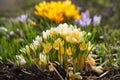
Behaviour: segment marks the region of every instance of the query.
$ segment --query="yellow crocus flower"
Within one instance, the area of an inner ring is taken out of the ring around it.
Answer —
[[[59,50],[59,47],[61,39],[59,38],[56,40],[55,41],[53,45],[53,49],[54,48],[57,50]]]
[[[59,50],[60,47],[64,45],[64,41],[61,40],[61,38],[57,38],[59,39],[56,39],[53,45],[53,49],[54,48],[57,50]]]
[[[45,53],[49,53],[52,47],[50,43],[48,42],[44,43],[43,42],[43,46]]]
[[[26,52],[30,57],[30,49],[28,45],[26,45]]]
[[[80,45],[80,50],[83,50],[81,51],[86,50],[87,46],[85,42],[83,41]]]
[[[64,53],[64,47],[61,47],[60,50],[60,54],[63,55]]]
[[[93,46],[93,44],[92,46],[90,42],[89,41],[87,49],[87,53],[90,53],[91,49],[92,51]]]
[[[69,57],[70,56],[72,55],[72,50],[70,46],[66,51]]]
[[[84,33],[83,35],[83,32],[80,32],[78,29],[74,29],[72,32],[72,37],[76,40],[75,43],[78,43],[82,41]]]

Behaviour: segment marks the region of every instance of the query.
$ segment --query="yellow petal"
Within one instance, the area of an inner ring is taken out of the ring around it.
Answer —
[[[89,57],[88,55],[87,60],[89,64],[94,66],[96,64],[94,59],[90,56]]]

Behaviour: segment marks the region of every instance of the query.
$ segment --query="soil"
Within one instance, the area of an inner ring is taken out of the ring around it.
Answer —
[[[107,74],[101,78],[97,80],[120,80],[120,69],[113,69],[107,72],[109,73]]]
[[[40,68],[39,69],[36,65],[32,65],[28,67],[27,66],[23,66],[21,67],[15,66],[12,64],[7,63],[5,64],[0,64],[0,80],[61,80],[61,79],[55,71],[49,71],[48,69],[44,70]],[[90,72],[86,74],[86,72],[81,74],[83,78],[82,80],[120,80],[120,69],[112,69],[108,71],[104,71],[107,72],[104,76],[100,77],[98,76],[101,76],[94,73],[95,72]],[[55,65],[57,66],[54,66],[60,74],[64,79],[68,76],[66,75],[67,73],[65,69],[59,65]],[[69,80],[69,78],[65,79],[68,80]]]
[[[85,75],[85,72],[83,75],[82,73],[83,80],[120,80],[120,69],[112,69],[107,71],[106,72],[105,70],[103,74],[98,74],[94,72],[90,72],[88,73],[87,71]]]
[[[61,80],[57,73],[54,71],[44,70],[39,68],[35,65],[33,65],[29,67],[23,66],[24,67],[19,67],[12,65],[14,64],[10,64],[6,63],[8,64],[0,64],[0,80]],[[66,77],[66,73],[65,69],[58,65],[56,66],[55,67],[61,76],[64,78]]]

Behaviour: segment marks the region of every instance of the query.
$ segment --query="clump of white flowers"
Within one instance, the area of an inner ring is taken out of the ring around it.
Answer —
[[[48,30],[44,31],[43,30],[42,36],[37,36],[30,45],[26,45],[26,47],[21,50],[21,51],[25,53],[26,56],[28,56],[27,59],[28,59],[32,62],[33,62],[38,65],[45,65],[50,61],[57,61],[61,63],[62,65],[66,65],[71,58],[72,65],[76,70],[74,71],[81,71],[83,68],[86,60],[91,65],[95,65],[95,63],[94,59],[90,56],[88,56],[90,52],[91,51],[93,46],[87,38],[91,36],[90,33],[84,32],[86,31],[81,31],[81,29],[76,26],[66,24],[65,22],[64,24],[60,24],[56,27],[54,27]]]

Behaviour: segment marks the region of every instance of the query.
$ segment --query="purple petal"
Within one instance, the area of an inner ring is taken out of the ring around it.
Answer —
[[[91,18],[88,18],[84,19],[80,19],[75,22],[83,27],[86,27],[90,25],[91,21]]]
[[[96,16],[96,14],[93,18],[93,25],[95,26],[99,24],[100,24],[101,20],[101,16]]]
[[[81,14],[82,16],[82,18],[89,18],[90,16],[90,15],[88,10],[86,11]]]
[[[26,22],[28,17],[28,15],[24,14],[25,15],[18,16],[17,19],[21,22]]]

